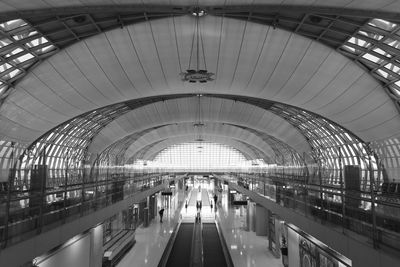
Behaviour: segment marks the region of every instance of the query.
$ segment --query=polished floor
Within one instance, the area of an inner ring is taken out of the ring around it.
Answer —
[[[172,200],[171,203],[165,210],[163,224],[157,220],[153,220],[148,228],[138,227],[136,234],[136,244],[119,263],[116,267],[128,267],[157,266],[169,239],[174,227],[180,218],[183,221],[193,221],[197,213],[196,206],[196,201],[201,199],[203,203],[201,211],[202,222],[209,221],[220,220],[220,224],[235,267],[243,267],[266,266],[274,267],[283,266],[281,260],[274,257],[267,249],[267,238],[258,236],[253,232],[245,230],[245,211],[228,206],[227,195],[225,191],[218,195],[218,203],[216,210],[214,204],[212,209],[210,204],[213,203],[213,193],[205,189],[200,190],[196,187],[185,196],[181,211],[178,207],[177,201]],[[184,205],[187,200],[188,205],[186,209]]]

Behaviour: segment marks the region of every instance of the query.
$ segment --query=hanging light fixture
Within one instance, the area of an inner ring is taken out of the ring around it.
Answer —
[[[200,142],[204,141],[204,140],[201,135],[202,128],[206,125],[202,122],[201,115],[201,99],[202,95],[200,94],[197,95],[198,100],[198,104],[197,119],[194,123],[193,126],[196,130],[198,135],[197,139],[195,139],[195,141]]]
[[[215,73],[208,72],[206,64],[204,47],[199,22],[199,18],[207,14],[204,10],[198,7],[194,7],[192,11],[192,15],[195,16],[195,29],[193,34],[190,54],[189,63],[188,69],[184,72],[180,73],[182,81],[187,81],[191,83],[204,83],[214,80],[212,77]],[[192,68],[192,56],[195,52],[196,59],[195,68]],[[203,60],[203,64],[201,67],[200,56],[200,51],[201,49]]]

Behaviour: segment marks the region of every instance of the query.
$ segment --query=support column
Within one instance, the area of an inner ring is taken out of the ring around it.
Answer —
[[[248,200],[247,202],[246,209],[246,222],[245,231],[250,231],[251,229],[251,201]]]
[[[150,218],[149,217],[149,208],[150,202],[150,198],[149,195],[146,199],[146,206],[143,211],[144,216],[143,227],[148,227],[149,225]]]
[[[256,204],[255,221],[255,231],[257,236],[267,236],[268,232],[268,228],[267,226],[268,222],[267,215],[267,210],[262,206],[258,204]]]
[[[255,232],[256,230],[256,214],[255,205],[256,203],[252,201],[248,200],[247,205],[247,225],[248,231],[252,231]]]
[[[155,198],[155,195],[151,195],[149,198],[149,206],[148,204],[149,210],[149,222],[156,217],[157,209]]]
[[[98,226],[90,230],[90,260],[89,258],[90,266],[88,267],[100,267],[102,266],[103,250],[103,232],[102,225],[98,225]]]
[[[272,243],[271,230],[270,217],[272,216],[272,212],[270,210],[266,209],[266,218],[267,216],[266,224],[268,240],[268,248],[271,252],[273,248]]]

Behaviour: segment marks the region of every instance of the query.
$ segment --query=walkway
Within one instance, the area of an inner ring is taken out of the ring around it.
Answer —
[[[279,267],[283,266],[281,260],[274,257],[268,250],[267,237],[256,236],[254,232],[244,231],[245,216],[232,207],[228,208],[227,195],[225,191],[219,195],[220,204],[215,212],[210,206],[210,201],[214,195],[203,188],[200,192],[194,188],[190,193],[187,199],[189,205],[187,209],[182,208],[180,215],[183,221],[194,221],[196,214],[196,201],[198,197],[202,199],[203,203],[201,214],[203,221],[213,221],[216,215],[221,219],[221,225],[234,265],[238,267],[254,267],[258,266]],[[157,266],[173,230],[177,222],[179,211],[172,212],[170,209],[166,209],[164,216],[164,222],[160,223],[157,219],[152,221],[148,228],[144,228],[140,227],[136,233],[136,244],[120,262],[116,267],[130,267]]]

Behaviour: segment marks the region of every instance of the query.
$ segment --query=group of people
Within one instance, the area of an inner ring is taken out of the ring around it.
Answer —
[[[196,204],[197,216],[199,219],[201,211],[202,207],[202,201],[197,201]],[[160,221],[162,224],[163,220],[164,209],[162,206],[160,210],[159,211]],[[218,198],[218,197],[215,193],[213,197],[213,198],[215,206],[216,209]],[[210,203],[211,211],[213,208],[213,203],[211,200]],[[187,200],[185,204],[185,208],[187,211],[188,204]],[[200,191],[200,188],[199,189]]]

